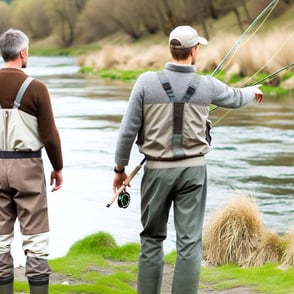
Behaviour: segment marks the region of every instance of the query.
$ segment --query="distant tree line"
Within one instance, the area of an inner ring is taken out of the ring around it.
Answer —
[[[209,20],[216,19],[229,12],[234,12],[240,31],[264,8],[271,0],[256,0],[252,9],[248,9],[248,1],[244,0],[139,0],[132,1],[126,0],[22,0],[0,1],[0,33],[11,27],[18,28],[24,31],[34,40],[43,39],[54,35],[60,47],[69,47],[73,45],[91,43],[119,31],[123,32],[135,40],[139,39],[148,34],[154,34],[161,32],[167,34],[174,26],[182,24],[196,24],[201,27],[208,40],[210,35]],[[294,0],[282,0],[278,12],[294,2]]]

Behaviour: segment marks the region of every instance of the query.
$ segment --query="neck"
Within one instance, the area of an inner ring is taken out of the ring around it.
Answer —
[[[20,69],[22,68],[22,64],[21,60],[19,61],[20,60],[16,60],[12,61],[9,61],[5,62],[4,67],[5,68],[13,68]]]
[[[178,64],[191,65],[192,63],[190,58],[183,60],[177,60],[173,59],[173,63]]]

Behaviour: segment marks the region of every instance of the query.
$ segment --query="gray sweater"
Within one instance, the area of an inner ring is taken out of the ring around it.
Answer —
[[[172,104],[162,86],[156,72],[144,72],[137,80],[131,93],[127,110],[123,118],[119,131],[115,154],[115,163],[119,166],[124,166],[128,165],[131,148],[138,134],[144,132],[145,126],[154,125],[140,144],[139,151],[149,158],[173,160],[172,153],[167,143],[170,131],[169,129],[172,122],[172,116],[170,111]],[[205,122],[208,117],[208,108],[210,104],[226,108],[240,108],[253,101],[255,95],[255,91],[253,87],[238,88],[233,88],[212,77],[206,76],[200,76],[200,82],[196,91],[185,106],[183,128],[188,132],[184,141],[188,142],[187,146],[182,147],[189,157],[204,155],[209,151],[209,145],[205,138]],[[171,63],[167,63],[165,67],[165,72],[171,86],[176,97],[183,97],[196,70],[195,66],[189,65],[180,65]],[[148,144],[147,149],[143,146]]]

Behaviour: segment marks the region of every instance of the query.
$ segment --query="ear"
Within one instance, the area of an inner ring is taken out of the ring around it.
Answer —
[[[191,56],[195,56],[195,55],[197,52],[197,47],[193,47],[191,50]]]
[[[23,48],[20,52],[20,57],[23,59],[26,55],[26,47],[24,50]]]

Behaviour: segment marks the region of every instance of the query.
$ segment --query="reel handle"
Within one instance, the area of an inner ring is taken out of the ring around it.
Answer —
[[[106,206],[108,208],[109,208],[118,196],[125,188],[126,186],[123,184],[110,199],[107,203]]]

